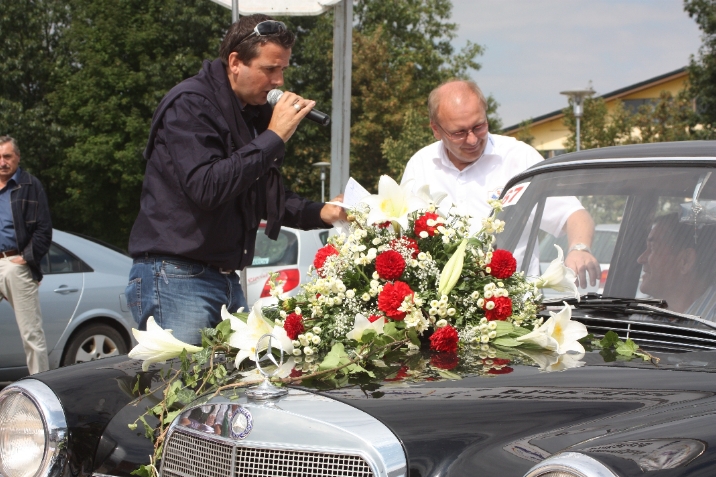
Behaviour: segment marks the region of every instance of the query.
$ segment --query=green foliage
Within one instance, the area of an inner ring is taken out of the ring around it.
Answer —
[[[60,229],[84,233],[124,247],[138,210],[145,163],[142,157],[153,112],[168,89],[200,70],[202,60],[216,58],[220,41],[230,22],[230,11],[208,0],[2,0],[0,15],[0,39],[3,45],[3,61],[0,65],[0,134],[12,134],[19,142],[24,167],[41,179],[48,193],[54,225]],[[351,167],[353,175],[371,189],[382,173],[397,176],[409,156],[432,139],[426,120],[422,132],[418,130],[429,90],[450,77],[465,77],[470,70],[480,69],[476,59],[483,47],[470,43],[458,52],[450,45],[458,26],[450,21],[451,0],[362,0],[356,4],[354,22]],[[322,110],[331,112],[333,17],[330,13],[315,17],[291,17],[282,19],[298,34],[289,69],[286,73],[286,87],[316,101]],[[330,160],[330,129],[303,123],[288,144],[283,174],[295,191],[311,199],[319,199],[320,178],[312,163]],[[500,119],[490,112],[491,128],[496,129]],[[492,112],[497,105],[490,97]]]
[[[705,126],[704,133],[711,138],[716,137],[716,6],[716,0],[684,0],[685,11],[695,20],[702,32],[702,44],[696,57],[692,57],[688,68],[690,77],[689,96],[695,98],[699,117],[699,123]]]
[[[532,119],[524,121],[520,123],[518,132],[516,136],[516,139],[532,146],[535,136],[531,134],[531,127],[533,122]]]
[[[0,106],[5,113],[0,120],[0,131],[14,136],[19,142],[25,167],[43,182],[49,197],[54,227],[84,233],[126,248],[128,234],[137,214],[144,164],[141,154],[146,144],[152,114],[163,95],[178,82],[195,74],[201,68],[201,60],[214,57],[230,15],[226,9],[206,0],[126,0],[119,2],[112,0],[8,0],[1,2],[0,31],[3,47],[0,81]]]

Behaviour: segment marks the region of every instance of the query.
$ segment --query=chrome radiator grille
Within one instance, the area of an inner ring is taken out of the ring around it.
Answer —
[[[173,433],[165,445],[164,458],[162,465],[162,477],[236,477],[251,476],[284,477],[333,476],[344,477],[373,477],[373,473],[367,462],[359,456],[329,453],[279,449],[270,449],[220,443],[178,431]]]

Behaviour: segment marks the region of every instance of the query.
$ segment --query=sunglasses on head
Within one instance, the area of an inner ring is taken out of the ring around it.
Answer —
[[[239,45],[248,39],[257,36],[266,36],[278,34],[286,30],[286,26],[283,22],[272,20],[267,20],[257,24],[254,28],[253,31],[240,40],[237,44],[237,46]]]

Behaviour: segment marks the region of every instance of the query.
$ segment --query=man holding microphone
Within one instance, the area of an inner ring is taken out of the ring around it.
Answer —
[[[346,217],[341,207],[307,200],[284,188],[279,169],[284,160],[285,144],[316,103],[289,92],[282,94],[272,109],[267,103],[268,92],[283,85],[283,72],[288,66],[295,35],[282,24],[265,15],[244,16],[231,26],[220,46],[220,59],[205,61],[199,74],[180,83],[165,96],[155,112],[144,156],[147,162],[139,213],[130,236],[129,250],[134,259],[126,294],[130,309],[142,330],[151,315],[161,328],[172,329],[176,338],[189,343],[200,343],[200,328],[214,326],[221,320],[219,311],[225,303],[231,313],[246,303],[236,271],[251,264],[260,220],[267,219],[266,234],[275,239],[282,225],[304,229],[325,228]]]

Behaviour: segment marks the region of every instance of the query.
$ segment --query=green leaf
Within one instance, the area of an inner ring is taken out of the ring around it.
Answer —
[[[131,475],[135,475],[141,477],[153,477],[153,466],[149,465],[140,465],[139,468],[131,472]]]
[[[600,345],[604,348],[610,348],[616,345],[620,341],[618,336],[616,332],[610,330],[605,334],[604,338],[600,341]]]
[[[339,367],[341,363],[342,359],[348,359],[348,356],[345,351],[344,347],[342,343],[335,343],[330,352],[326,354],[326,356],[319,366],[319,370],[323,371],[328,370]]]
[[[373,329],[366,329],[368,330],[364,330],[361,336],[359,341],[362,343],[369,343],[375,339],[377,335],[377,332]]]
[[[446,370],[441,369],[437,369],[439,375],[444,378],[446,379],[455,380],[460,380],[462,379],[460,375],[451,372]]]
[[[216,330],[220,333],[222,337],[224,342],[227,342],[230,335],[234,332],[231,327],[231,323],[229,319],[223,320],[216,326]]]
[[[183,410],[179,409],[174,411],[168,412],[165,416],[163,420],[163,424],[170,424]]]
[[[514,347],[520,346],[525,344],[512,338],[507,336],[503,336],[503,337],[498,338],[493,341],[493,344],[497,346]]]
[[[627,339],[626,342],[619,342],[616,346],[616,350],[617,354],[624,356],[631,356],[635,355],[635,354],[638,349],[638,347],[634,341],[630,339]]]
[[[515,331],[515,327],[510,323],[506,321],[499,321],[495,321],[497,326],[495,330],[496,332],[496,337],[499,337],[513,333]]]
[[[129,425],[128,423],[128,428],[131,430],[136,430],[138,426],[137,423],[130,423]]]

